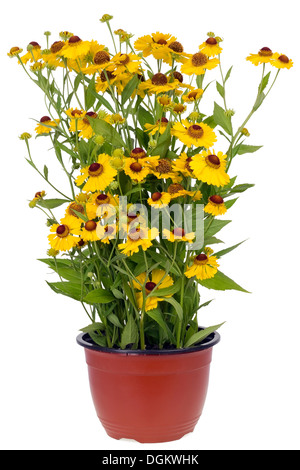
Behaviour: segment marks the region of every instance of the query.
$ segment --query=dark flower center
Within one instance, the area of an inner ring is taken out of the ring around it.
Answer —
[[[49,116],[45,116],[41,118],[40,121],[41,123],[51,121],[51,118]]]
[[[171,232],[175,235],[173,236],[180,237],[184,237],[185,233],[184,229],[177,227]]]
[[[99,51],[95,54],[94,58],[94,62],[96,65],[100,65],[106,63],[110,61],[110,57],[108,53],[105,51]]]
[[[64,47],[65,43],[62,41],[58,41],[54,42],[50,48],[51,52],[52,53],[54,54],[58,52]]]
[[[154,75],[153,76],[151,80],[153,85],[157,86],[161,86],[166,85],[168,81],[166,75],[165,75],[162,73],[158,73]]]
[[[90,165],[88,172],[90,176],[97,176],[101,175],[104,169],[102,164],[98,163],[94,163]]]
[[[204,133],[202,127],[196,124],[194,124],[188,128],[188,134],[192,137],[198,139],[202,137]]]
[[[69,233],[69,229],[67,225],[60,225],[57,227],[56,234],[61,238],[65,238]]]
[[[156,287],[156,283],[155,283],[151,281],[150,281],[146,283],[145,286],[146,291],[150,292]]]
[[[211,37],[209,37],[206,41],[207,44],[210,45],[214,45],[218,44],[217,40],[215,38]]]
[[[286,55],[282,55],[278,57],[278,60],[284,63],[289,63],[289,59]]]
[[[147,156],[145,151],[141,148],[136,148],[132,150],[130,154],[130,157],[135,158],[145,158]]]
[[[94,231],[96,229],[97,225],[95,221],[90,220],[85,223],[85,229],[88,231]]]
[[[155,202],[161,199],[162,195],[160,192],[156,192],[152,194],[151,198],[153,202]]]
[[[262,47],[264,48],[261,48],[258,54],[261,56],[266,57],[272,56],[273,53],[271,49],[267,47]]]
[[[135,162],[130,165],[130,169],[134,172],[138,173],[142,171],[142,166],[139,162]]]
[[[213,203],[218,205],[223,203],[224,201],[222,197],[218,195],[214,195],[209,198],[212,203],[213,201]]]
[[[214,168],[219,168],[221,163],[219,157],[215,155],[210,155],[206,157],[206,161],[208,164],[210,166]]]
[[[176,53],[181,53],[185,50],[184,49],[181,43],[177,41],[173,41],[175,42],[170,43],[168,47],[173,51]]]
[[[106,194],[101,194],[97,196],[95,201],[97,205],[106,204],[104,203],[109,203],[110,199]]]
[[[194,67],[198,67],[206,65],[208,61],[208,57],[204,54],[200,52],[195,54],[192,57],[192,64]]]
[[[69,44],[76,44],[80,42],[82,40],[77,36],[71,36],[69,39]]]

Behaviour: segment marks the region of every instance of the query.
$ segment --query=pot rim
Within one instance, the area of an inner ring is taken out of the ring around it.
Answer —
[[[85,348],[100,352],[113,354],[130,355],[154,355],[159,356],[185,354],[196,352],[204,350],[211,348],[220,342],[221,337],[219,333],[215,331],[208,336],[203,342],[198,345],[188,348],[177,349],[147,350],[139,350],[119,349],[113,348],[103,347],[94,343],[88,333],[81,333],[77,336],[76,340],[79,345]],[[205,328],[201,327],[198,329],[201,330]]]

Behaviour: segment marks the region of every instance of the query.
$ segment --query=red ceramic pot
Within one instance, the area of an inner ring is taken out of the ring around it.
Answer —
[[[203,409],[207,392],[211,359],[213,346],[220,341],[220,335],[216,331],[198,346],[192,348],[179,350],[139,351],[110,349],[97,346],[90,338],[88,334],[80,334],[77,338],[77,343],[84,347],[88,369],[91,392],[97,414],[108,435],[116,439],[126,438],[145,443],[165,442],[179,439],[188,433],[193,431],[199,419]]]

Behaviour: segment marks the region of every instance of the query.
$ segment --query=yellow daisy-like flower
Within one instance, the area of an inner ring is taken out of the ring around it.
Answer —
[[[171,197],[171,199],[173,199],[182,196],[188,195],[189,193],[190,192],[186,191],[182,185],[178,183],[173,183],[171,184],[170,184],[167,190]]]
[[[158,131],[162,135],[165,131],[168,125],[168,119],[164,117],[162,117],[162,118],[152,125],[153,124],[146,123],[144,127],[145,127],[146,131],[147,132],[151,135],[155,135]]]
[[[257,66],[263,63],[270,63],[272,58],[273,58],[273,53],[271,49],[267,47],[264,47],[260,49],[260,51],[256,54],[250,54],[246,59],[256,66]]]
[[[280,69],[284,68],[289,69],[292,67],[293,67],[293,61],[286,56],[287,55],[276,53],[274,53],[272,58],[270,62],[271,65],[279,69]]]
[[[195,237],[195,233],[194,232],[186,233],[185,232],[183,228],[175,227],[172,232],[166,229],[163,229],[163,238],[165,238],[169,240],[169,241],[173,243],[177,241],[182,241],[190,243],[192,243]]]
[[[140,70],[141,64],[141,58],[137,55],[132,53],[124,54],[120,52],[113,57],[112,56],[111,63],[106,69],[114,73],[115,77],[127,71],[131,74],[136,74]]]
[[[68,40],[65,45],[61,50],[60,52],[62,56],[68,59],[75,60],[84,56],[88,54],[90,46],[90,43],[87,41],[83,41],[77,36],[71,36]]]
[[[145,291],[146,295],[145,304],[145,310],[148,311],[157,308],[159,301],[163,301],[165,297],[169,298],[173,294],[161,297],[155,295],[149,296],[153,290],[159,295],[159,290],[172,286],[174,283],[173,279],[164,271],[159,269],[154,269],[151,273],[151,277],[146,278],[146,273],[143,273],[136,277],[137,281],[133,280],[133,284],[135,288],[141,292],[136,293],[136,297],[138,308],[141,309],[143,308],[144,299],[143,297],[142,286],[145,285]]]
[[[159,179],[167,179],[171,178],[174,183],[177,182],[181,181],[182,179],[174,169],[173,165],[173,161],[166,158],[162,158],[164,159],[159,159],[155,164],[151,165],[152,174],[156,176]]]
[[[227,156],[221,152],[215,154],[208,151],[202,151],[201,153],[196,155],[192,157],[192,161],[189,164],[193,171],[196,178],[201,181],[218,187],[226,185],[230,182],[230,178],[226,171],[226,160]]]
[[[213,195],[209,197],[208,202],[204,209],[205,212],[215,216],[224,215],[227,211],[227,209],[224,203],[224,201],[222,197],[218,195]]]
[[[90,44],[90,50],[88,54],[89,63],[90,64],[80,70],[86,75],[93,75],[97,72],[101,73],[101,71],[105,69],[110,63],[111,58],[109,52],[105,50],[105,46],[99,44],[95,41],[91,41],[96,44],[91,47]]]
[[[213,37],[209,37],[206,41],[199,46],[199,49],[201,52],[209,57],[213,57],[219,55],[222,51],[223,50],[219,45],[218,41]]]
[[[102,243],[107,244],[109,244],[111,240],[115,239],[116,237],[117,232],[117,228],[116,224],[107,224],[103,226],[103,225],[98,224],[97,227],[97,233],[98,237]]]
[[[196,256],[193,261],[192,265],[188,267],[184,274],[187,278],[191,278],[195,276],[199,280],[203,280],[208,279],[214,277],[218,270],[219,265],[215,256],[210,256],[213,250],[209,250],[205,252],[207,253],[202,253]]]
[[[55,41],[51,46],[49,50],[45,52],[43,50],[42,54],[42,58],[44,62],[51,66],[56,67],[61,66],[59,67],[63,67],[65,66],[60,54],[61,51],[65,45],[65,41]]]
[[[176,38],[170,34],[165,34],[157,32],[150,35],[146,35],[139,38],[135,41],[134,46],[135,49],[143,52],[143,57],[148,57],[151,53],[157,59],[161,58],[159,55],[160,49],[169,44],[177,40]]]
[[[97,232],[97,226],[98,224],[93,220],[89,220],[83,223],[82,229],[77,232],[81,237],[82,239],[83,240],[87,242],[89,241],[91,242],[99,240],[99,238]]]
[[[45,116],[40,119],[40,122],[35,129],[36,133],[40,135],[41,134],[48,134],[57,127],[57,126],[60,121],[58,120],[53,121],[50,117],[46,116]]]
[[[52,233],[48,237],[48,239],[52,248],[59,251],[68,251],[74,247],[78,242],[79,238],[73,235],[78,235],[78,231],[80,230],[81,222],[80,220],[75,218],[71,219],[62,219],[59,224],[53,224],[50,230]]]
[[[69,129],[71,132],[75,132],[81,130],[82,130],[82,125],[81,120],[85,117],[86,113],[84,110],[75,108],[76,109],[70,108],[69,109],[65,111],[65,112],[70,119],[70,125]],[[78,128],[81,127],[81,129]],[[80,126],[79,124],[80,121]]]
[[[11,58],[16,56],[22,53],[23,49],[22,49],[18,47],[12,47],[7,55]]]
[[[84,205],[79,203],[75,201],[73,201],[73,202],[69,204],[66,210],[65,216],[64,221],[65,219],[67,225],[71,218],[71,222],[74,218],[82,222],[82,221],[77,213],[81,214],[85,217],[86,213]]]
[[[188,147],[190,147],[193,145],[196,147],[203,147],[208,148],[212,146],[216,142],[217,138],[215,132],[207,124],[203,123],[196,124],[192,124],[187,120],[183,120],[182,123],[176,122],[173,127],[171,133],[179,139],[183,143]]]
[[[185,73],[188,75],[200,75],[204,74],[206,70],[210,70],[214,68],[219,64],[219,60],[215,58],[209,59],[207,55],[202,52],[198,52],[197,54],[191,55],[187,61],[181,67],[181,72]]]
[[[81,132],[79,132],[79,137],[89,139],[93,136],[95,135],[95,133],[90,123],[90,119],[96,119],[98,118],[98,114],[92,111],[88,111],[90,112],[84,112],[80,118],[76,119],[71,123],[72,127],[72,131],[75,123],[75,130],[77,124],[77,130]]]
[[[162,106],[165,107],[169,107],[169,105],[170,105],[172,101],[170,97],[168,96],[170,95],[165,94],[163,95],[162,95],[157,98],[157,102]]]
[[[86,182],[83,187],[83,191],[89,192],[104,191],[108,185],[112,182],[117,174],[117,171],[110,166],[109,162],[110,156],[106,154],[100,154],[96,163],[93,163],[88,167],[81,169],[81,175],[76,178],[75,182],[77,186],[81,186],[85,182]]]
[[[37,61],[41,59],[42,58],[41,47],[37,42],[33,41],[29,43],[28,47],[30,47],[30,49],[26,54],[21,57],[20,58],[20,59],[23,64],[27,64],[28,60],[29,61],[32,63]]]
[[[186,111],[187,107],[187,106],[180,103],[172,103],[172,107],[171,108],[172,112],[178,115],[180,115]]]
[[[151,155],[151,156],[146,153],[142,148],[138,147],[136,148],[134,148],[130,153],[130,157],[135,159],[137,161],[141,161],[142,164],[155,165],[157,165],[160,158],[160,156]]]
[[[194,102],[199,100],[203,94],[203,89],[193,89],[186,94],[182,95],[182,99],[185,103],[189,104],[190,103],[194,103]]]
[[[156,209],[159,209],[168,206],[171,200],[171,196],[169,193],[163,192],[156,192],[151,195],[151,196],[147,201],[149,205]]]
[[[140,159],[138,161],[134,158],[128,157],[125,161],[124,171],[126,175],[128,175],[132,180],[140,182],[144,180],[148,175],[150,172],[149,164]]]
[[[95,86],[97,92],[102,92],[102,93],[106,92],[109,88],[114,86],[118,81],[117,77],[111,72],[105,69],[104,68],[99,76],[96,81]]]
[[[176,89],[179,84],[178,80],[172,80],[172,77],[168,76],[168,77],[164,74],[159,72],[153,75],[151,79],[145,81],[140,83],[139,87],[139,91],[145,91],[150,95],[154,93],[156,94],[165,93]]]
[[[134,253],[138,253],[140,247],[145,251],[152,245],[152,241],[159,235],[159,231],[155,228],[150,229],[138,228],[129,230],[127,241],[118,245],[119,250],[126,255],[129,256],[133,255]]]
[[[179,157],[179,158],[173,161],[173,165],[175,170],[178,172],[180,172],[183,176],[188,177],[193,177],[193,172],[190,166],[190,162],[192,161],[192,157],[188,157],[186,153],[184,151]]]

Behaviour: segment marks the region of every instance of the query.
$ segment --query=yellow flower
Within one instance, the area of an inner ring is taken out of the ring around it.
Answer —
[[[59,224],[54,224],[49,231],[54,232],[48,236],[48,239],[52,248],[58,251],[68,251],[74,247],[77,243],[79,241],[78,237],[73,235],[77,235],[81,225],[81,220],[75,218],[66,220],[67,219],[62,219]]]
[[[68,59],[75,60],[80,58],[88,54],[90,46],[90,43],[87,41],[83,41],[77,36],[71,36],[63,47],[60,52],[62,56]]]
[[[138,147],[136,148],[134,148],[130,153],[130,157],[135,159],[135,160],[139,162],[141,159],[141,163],[143,164],[154,165],[158,164],[158,162],[160,158],[160,156],[151,155],[151,156],[146,153],[142,148]]]
[[[147,201],[149,205],[156,209],[159,209],[168,206],[171,200],[171,195],[165,192],[156,192],[151,195],[151,196]]]
[[[20,59],[23,64],[27,64],[28,61],[32,62],[32,63],[37,61],[41,59],[42,57],[41,51],[41,47],[37,42],[33,41],[28,45],[28,52],[20,58]]]
[[[186,242],[191,243],[195,237],[195,233],[194,232],[186,233],[185,232],[183,228],[175,227],[172,232],[166,229],[163,229],[163,238],[165,238],[169,240],[169,241],[173,243],[177,241],[182,241]]]
[[[256,66],[263,63],[270,63],[272,58],[273,58],[273,53],[271,49],[267,47],[264,47],[260,49],[260,51],[256,54],[250,54],[246,59]]]
[[[210,70],[214,68],[219,64],[219,60],[215,58],[209,59],[207,55],[202,52],[198,52],[197,54],[191,55],[187,61],[181,67],[181,72],[185,73],[188,75],[200,75],[204,74],[206,69]]]
[[[172,103],[172,109],[171,107],[172,112],[179,115],[186,111],[187,107],[187,106],[180,103]]]
[[[184,151],[179,157],[178,159],[174,160],[173,164],[176,171],[181,173],[183,176],[188,177],[193,177],[193,173],[191,168],[190,165],[191,160],[192,162],[192,157],[188,157],[186,153]]]
[[[81,236],[82,240],[86,241],[86,242],[90,241],[91,242],[99,240],[99,238],[97,232],[97,226],[98,224],[93,220],[87,220],[89,221],[83,223],[81,230],[78,230],[77,234]]]
[[[182,100],[186,103],[194,103],[194,102],[199,100],[203,94],[203,90],[201,89],[193,89],[186,94],[182,95]]]
[[[154,135],[158,132],[162,135],[165,131],[169,122],[167,118],[163,117],[159,120],[153,125],[148,123],[145,124],[146,133],[147,131],[150,135]]]
[[[40,122],[35,129],[36,133],[40,135],[41,134],[48,134],[58,126],[59,120],[54,120],[56,121],[51,120],[51,118],[47,116],[45,116],[40,119]]]
[[[18,47],[12,47],[7,55],[12,58],[12,57],[16,57],[15,56],[20,54],[21,52],[22,54],[23,49],[22,49]]]
[[[158,179],[166,179],[171,178],[173,182],[176,182],[181,181],[182,178],[174,171],[173,165],[173,161],[166,158],[164,158],[159,160],[151,166],[152,172]]]
[[[61,57],[60,53],[63,48],[66,45],[65,41],[55,41],[51,46],[49,51],[44,52],[43,50],[42,54],[42,58],[47,64],[51,66],[57,67],[59,66],[64,67],[64,63]]]
[[[75,132],[77,125],[77,131],[81,131],[79,133],[79,137],[89,139],[95,135],[95,133],[90,123],[90,119],[96,119],[98,118],[98,114],[92,111],[86,112],[84,111],[79,118],[76,117],[72,123],[71,121],[71,126],[73,126],[69,129]],[[78,115],[76,111],[75,112],[75,116],[77,116]]]
[[[99,77],[97,78],[95,86],[97,92],[101,92],[103,93],[108,89],[116,84],[117,80],[117,77],[110,71],[103,69]]]
[[[132,53],[124,54],[120,52],[114,56],[111,60],[111,64],[106,69],[113,72],[115,76],[122,74],[127,71],[131,74],[136,74],[140,70],[141,62],[141,58],[137,55]]]
[[[84,117],[85,117],[86,113],[86,111],[79,109],[75,108],[69,108],[69,109],[65,111],[65,112],[70,119],[70,124],[69,129],[71,132],[75,132],[81,130],[83,125],[81,122]],[[80,129],[79,126],[79,121],[80,123]]]
[[[203,147],[208,148],[212,146],[217,139],[215,134],[213,130],[207,124],[203,123],[196,124],[192,124],[187,120],[183,120],[182,123],[178,122],[174,124],[171,133],[179,139],[183,143],[189,147],[193,145],[196,147]]]
[[[65,216],[65,220],[67,224],[70,220],[75,218],[80,220],[82,223],[82,220],[78,214],[76,213],[83,214],[81,215],[87,217],[90,219],[95,218],[94,211],[90,211],[88,207],[88,204],[82,204],[75,200],[71,203],[68,206],[66,210]]]
[[[222,48],[220,47],[218,42],[215,37],[209,37],[206,41],[199,46],[199,49],[201,52],[209,57],[213,57],[218,55],[222,52]]]
[[[97,233],[98,237],[102,243],[107,244],[109,244],[111,240],[116,238],[117,228],[116,224],[107,224],[103,226],[103,225],[98,224],[97,227]]]
[[[136,228],[134,229],[130,229],[128,235],[127,241],[118,245],[119,250],[126,255],[130,256],[135,253],[138,253],[140,247],[145,251],[152,245],[152,241],[158,236],[159,232],[156,228],[149,229],[147,228]]]
[[[143,297],[142,286],[145,285],[145,292],[146,296],[145,303],[145,310],[148,311],[157,308],[159,301],[164,301],[164,298],[168,298],[172,296],[172,294],[161,297],[154,295],[150,296],[149,295],[155,288],[154,294],[157,292],[158,295],[160,290],[169,287],[173,285],[174,283],[173,279],[164,271],[159,269],[154,269],[151,273],[150,277],[146,278],[147,274],[143,273],[136,277],[137,281],[133,279],[133,284],[136,289],[140,291],[136,295],[137,304],[139,309],[143,308],[144,299]]]
[[[193,261],[192,265],[188,267],[184,274],[187,278],[191,278],[195,276],[199,280],[203,280],[208,279],[214,277],[217,272],[219,265],[215,256],[210,256],[213,250],[207,249],[206,254],[202,253],[196,256]]]
[[[144,180],[148,175],[150,172],[149,164],[140,159],[138,161],[134,158],[128,157],[125,161],[124,171],[126,175],[128,175],[132,180],[140,182]]]
[[[87,63],[90,64],[83,67],[81,67],[81,71],[85,74],[92,75],[98,72],[100,73],[109,65],[111,57],[109,53],[106,49],[104,45],[100,45],[97,41],[91,41],[88,54],[86,57]]]
[[[202,151],[201,153],[196,155],[192,157],[192,160],[189,164],[193,171],[196,178],[201,181],[218,187],[226,185],[230,182],[230,178],[226,171],[226,160],[227,156],[221,152],[215,154],[208,151]]]
[[[162,95],[157,98],[157,102],[162,106],[164,107],[168,107],[171,103],[172,100],[171,99],[169,96],[170,95],[164,94],[166,95]]]
[[[293,61],[283,54],[282,55],[278,53],[274,53],[272,58],[270,62],[271,65],[279,69],[280,69],[284,68],[289,69],[292,67],[293,67]]]
[[[169,44],[177,40],[170,34],[165,34],[157,32],[150,35],[146,35],[139,38],[135,41],[134,46],[135,49],[143,52],[143,57],[148,57],[151,53],[157,59],[161,58],[159,55],[160,49]]]
[[[117,175],[117,171],[112,168],[109,163],[110,156],[106,154],[100,154],[96,163],[93,163],[88,167],[81,169],[81,175],[76,178],[75,182],[77,186],[81,186],[85,181],[85,185],[83,187],[83,191],[89,191],[93,192],[100,191],[104,191],[109,184],[113,181],[115,176]]]
[[[168,77],[164,74],[159,72],[153,75],[152,78],[140,83],[139,87],[139,91],[145,91],[150,95],[154,93],[158,94],[161,93],[165,93],[176,89],[178,85],[178,80],[171,81],[172,77],[168,76]]]
[[[227,211],[227,209],[224,203],[224,201],[222,197],[218,195],[213,195],[209,197],[208,202],[204,209],[205,212],[210,214],[214,216],[224,215]]]

